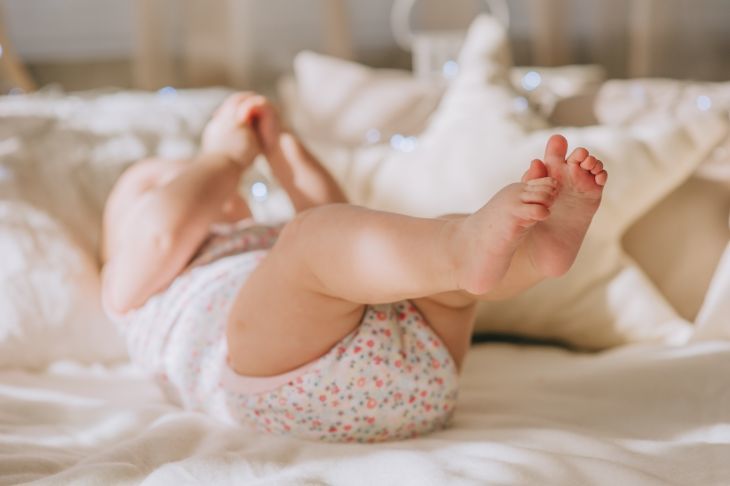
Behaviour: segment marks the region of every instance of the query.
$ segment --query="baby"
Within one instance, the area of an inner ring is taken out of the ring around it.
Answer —
[[[335,181],[294,135],[283,129],[271,104],[261,95],[245,92],[227,98],[204,129],[200,154],[192,160],[147,160],[136,163],[120,177],[105,207],[103,241],[103,302],[124,333],[133,359],[154,374],[169,396],[186,408],[202,410],[231,423],[247,424],[266,432],[317,440],[371,442],[412,437],[445,427],[453,413],[458,389],[458,374],[470,342],[477,300],[507,299],[549,277],[560,276],[570,269],[600,201],[607,174],[601,162],[580,147],[567,156],[567,141],[557,134],[549,139],[543,160],[534,159],[520,181],[506,186],[474,214],[419,218],[351,206]],[[240,177],[259,153],[265,154],[273,174],[290,196],[297,215],[283,227],[253,224],[250,211],[237,192]]]

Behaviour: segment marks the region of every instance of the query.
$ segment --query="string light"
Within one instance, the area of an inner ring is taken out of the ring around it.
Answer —
[[[365,135],[365,139],[367,143],[371,144],[375,144],[379,142],[381,138],[381,134],[380,131],[374,128],[370,128],[372,129],[368,129]]]
[[[524,112],[528,110],[529,106],[528,99],[522,96],[518,96],[513,99],[513,109],[518,112]]]
[[[256,201],[261,202],[266,201],[268,197],[268,186],[263,181],[258,181],[253,183],[250,190],[252,196]]]
[[[418,139],[414,136],[404,136],[400,134],[394,134],[390,139],[390,144],[393,149],[403,152],[410,152],[414,151],[417,145]]]
[[[411,152],[415,150],[417,143],[417,138],[413,136],[408,136],[403,139],[400,145],[400,150],[404,152]]]
[[[523,77],[521,83],[523,88],[528,91],[533,91],[541,84],[542,80],[541,76],[538,72],[534,71],[528,71]]]
[[[699,110],[704,111],[709,111],[712,106],[712,101],[709,96],[703,95],[701,95],[697,97],[696,101],[696,105]]]
[[[397,150],[401,149],[400,148],[401,143],[405,137],[403,135],[399,134],[394,134],[390,139],[390,144],[393,149]]]
[[[170,86],[165,86],[157,91],[157,93],[161,96],[173,96],[177,94],[177,90],[174,88]]]
[[[442,69],[442,74],[444,78],[449,79],[453,79],[458,74],[459,70],[459,66],[457,62],[453,60],[448,60],[443,64]]]

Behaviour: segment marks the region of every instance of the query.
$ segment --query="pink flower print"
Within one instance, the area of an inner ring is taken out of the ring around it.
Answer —
[[[441,364],[440,363],[436,358],[432,359],[431,366],[436,369],[440,368]]]
[[[400,360],[396,360],[394,363],[394,365],[398,368],[400,368],[402,365],[402,361]]]
[[[367,402],[367,408],[372,409],[377,405],[377,401],[373,398],[370,398]]]
[[[385,312],[379,311],[376,314],[377,319],[382,321],[386,319],[386,315]]]
[[[322,402],[326,401],[326,396],[324,394],[319,396],[319,400]]]
[[[357,381],[357,386],[360,387],[366,386],[365,385],[366,381],[364,377],[360,377]]]
[[[383,359],[379,356],[375,356],[373,359],[375,365],[380,365],[382,363]]]
[[[367,346],[372,348],[374,345],[374,341],[371,339],[366,342],[366,344]]]
[[[382,387],[384,383],[383,380],[379,379],[375,381],[377,387],[380,388]]]
[[[389,337],[391,336],[391,330],[389,329],[384,329],[384,331],[383,331],[386,336]]]

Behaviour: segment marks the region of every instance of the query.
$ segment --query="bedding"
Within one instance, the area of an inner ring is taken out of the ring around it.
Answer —
[[[730,406],[730,384],[725,370],[730,369],[730,342],[703,342],[682,347],[635,345],[594,355],[580,354],[555,348],[491,344],[477,346],[467,356],[457,412],[451,428],[420,439],[375,445],[327,444],[259,435],[245,430],[226,427],[200,414],[181,411],[165,402],[152,382],[128,365],[108,367],[59,362],[43,373],[0,371],[0,484],[142,484],[146,485],[223,484],[471,485],[484,484],[519,485],[531,484],[592,485],[725,485],[730,479]]]

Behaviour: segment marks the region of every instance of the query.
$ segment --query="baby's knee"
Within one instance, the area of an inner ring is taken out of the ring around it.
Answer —
[[[320,217],[318,215],[321,211],[321,207],[313,207],[297,213],[294,218],[289,221],[282,229],[278,237],[277,242],[277,246],[288,246],[301,240],[301,236],[311,232],[316,224],[312,224]]]

